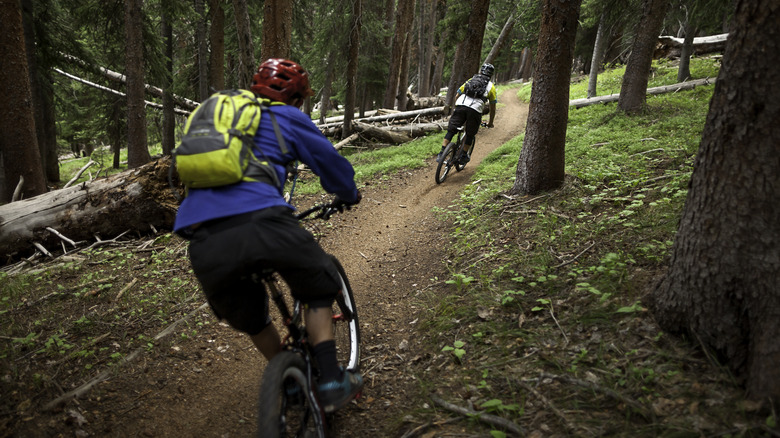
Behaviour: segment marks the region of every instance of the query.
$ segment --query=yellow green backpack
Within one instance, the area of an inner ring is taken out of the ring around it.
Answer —
[[[247,90],[224,90],[216,93],[200,104],[187,120],[180,145],[172,153],[180,180],[186,188],[206,188],[222,186],[237,183],[241,181],[255,181],[266,182],[280,188],[280,182],[276,171],[267,159],[263,160],[257,158],[253,152],[255,146],[253,138],[257,131],[263,110],[274,104],[282,104],[265,100],[258,100],[252,92]],[[276,136],[283,154],[287,154],[287,148],[272,112],[268,111],[271,116]]]

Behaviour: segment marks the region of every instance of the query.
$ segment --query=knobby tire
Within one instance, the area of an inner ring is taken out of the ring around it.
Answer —
[[[354,371],[358,371],[360,362],[360,332],[358,315],[353,292],[349,283],[347,275],[339,261],[333,256],[331,256],[333,262],[336,267],[340,277],[341,286],[341,290],[337,296],[332,308],[333,316],[333,327],[337,350],[337,355],[339,363],[347,370]]]
[[[258,417],[258,437],[310,437],[325,438],[325,420],[320,411],[314,408],[312,399],[313,395],[309,394],[306,373],[306,365],[301,355],[291,351],[283,351],[274,357],[265,369],[261,383]],[[293,396],[288,396],[287,388],[297,386],[299,391]]]
[[[435,176],[435,181],[438,185],[445,181],[450,171],[455,163],[455,155],[457,143],[449,143],[446,147],[443,153],[440,161],[437,166]]]

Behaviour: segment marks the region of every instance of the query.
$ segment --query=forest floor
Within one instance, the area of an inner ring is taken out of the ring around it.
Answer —
[[[215,319],[206,306],[190,272],[185,241],[164,233],[101,253],[76,254],[41,267],[40,279],[21,286],[26,299],[2,314],[1,351],[14,351],[0,358],[0,437],[209,437],[232,438],[255,436],[259,384],[266,363],[247,338]],[[456,369],[424,326],[431,317],[431,300],[453,294],[446,252],[453,226],[437,211],[456,203],[461,188],[469,183],[478,164],[492,151],[522,132],[529,109],[510,91],[502,95],[494,129],[481,129],[471,163],[439,186],[434,181],[435,161],[431,156],[426,167],[379,178],[364,186],[361,205],[316,227],[322,246],[339,258],[347,272],[355,294],[361,324],[362,370],[366,383],[362,396],[334,415],[333,437],[454,437],[489,436],[490,427],[480,427],[467,415],[438,408],[430,395],[434,393],[465,408],[473,404],[477,382],[470,386],[457,371],[467,366],[486,369],[477,356]],[[490,380],[499,394],[509,386],[523,386],[523,411],[515,414],[529,436],[630,436],[643,426],[645,436],[655,436],[654,424],[666,423],[664,436],[672,436],[679,420],[681,436],[737,436],[748,422],[756,423],[767,417],[745,415],[757,411],[722,370],[714,368],[699,349],[664,337],[647,314],[617,321],[612,331],[583,326],[576,321],[585,310],[582,298],[564,297],[556,302],[557,320],[538,313],[511,315],[525,333],[538,332],[539,343],[522,347],[522,336],[507,340],[520,355],[490,366]],[[668,369],[684,369],[686,373],[670,372],[668,390],[651,394],[652,413],[626,396],[596,385],[603,376],[585,372],[586,380],[569,379],[569,385],[542,378],[532,388],[529,382],[551,367],[559,372],[575,355],[595,345],[608,346],[605,356],[615,354],[616,367],[654,371],[656,364],[674,363]],[[178,289],[185,296],[153,302],[157,289]],[[480,319],[506,318],[481,309],[473,309]],[[759,423],[753,436],[775,436]],[[95,359],[101,351],[116,352],[108,358]],[[648,284],[656,273],[642,274]],[[553,340],[563,332],[566,344]],[[68,320],[68,329],[60,330],[57,325]],[[76,398],[66,396],[75,389],[81,391]],[[130,295],[138,302],[124,305]],[[592,385],[577,392],[576,385]],[[557,409],[569,403],[577,406]]]
[[[402,432],[402,414],[426,402],[419,398],[419,389],[407,367],[424,354],[416,340],[415,325],[420,316],[411,299],[418,290],[445,288],[446,268],[441,251],[448,241],[449,228],[432,210],[452,205],[482,159],[491,151],[523,131],[528,106],[520,103],[513,93],[506,93],[492,129],[481,129],[471,163],[440,186],[434,183],[435,160],[432,156],[428,167],[377,180],[362,188],[363,200],[357,208],[333,218],[322,230],[321,245],[341,259],[355,292],[361,324],[363,368],[366,384],[361,397],[336,415],[336,437],[391,436]],[[78,384],[64,385],[65,376],[80,375],[84,370],[66,368],[83,366],[81,361],[49,361],[34,352],[3,366],[2,401],[0,408],[0,436],[28,437],[51,436],[240,437],[253,436],[260,379],[266,363],[247,338],[212,318],[207,308],[198,307],[199,295],[188,309],[199,321],[197,335],[160,343],[145,351],[73,400],[58,403],[51,409],[42,409]],[[48,374],[47,382],[30,385],[17,377]],[[83,263],[78,276],[89,275],[90,265],[97,271],[102,265]],[[168,245],[183,253],[183,242],[176,237]],[[106,342],[116,337],[110,328],[108,333],[94,342]],[[46,284],[64,284],[68,279],[50,279]],[[38,314],[30,312],[31,323]]]

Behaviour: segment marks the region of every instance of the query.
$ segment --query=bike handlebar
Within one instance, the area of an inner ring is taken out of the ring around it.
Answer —
[[[295,215],[297,219],[301,220],[305,219],[314,214],[313,219],[319,219],[328,220],[333,214],[341,212],[345,209],[349,209],[351,207],[336,200],[326,203],[316,205],[302,212]]]

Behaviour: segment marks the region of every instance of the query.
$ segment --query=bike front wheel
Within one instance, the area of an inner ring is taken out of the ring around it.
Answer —
[[[457,148],[457,143],[449,143],[442,153],[442,157],[437,166],[435,176],[435,181],[438,185],[445,181],[450,171],[456,162],[455,155]]]
[[[332,307],[334,336],[336,344],[338,361],[346,370],[353,371],[358,371],[360,363],[360,330],[357,310],[353,293],[347,275],[339,261],[335,257],[331,256],[339,274],[341,286],[340,290]]]
[[[317,404],[308,383],[307,374],[307,366],[301,355],[290,351],[283,351],[275,356],[269,363],[264,372],[261,384],[258,417],[257,437],[298,437],[325,438],[325,420],[324,415]]]

